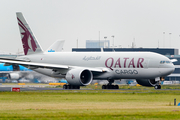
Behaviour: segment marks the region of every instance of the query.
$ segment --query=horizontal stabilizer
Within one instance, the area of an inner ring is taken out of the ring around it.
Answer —
[[[177,62],[179,60],[175,59],[170,59],[172,63],[173,62]]]

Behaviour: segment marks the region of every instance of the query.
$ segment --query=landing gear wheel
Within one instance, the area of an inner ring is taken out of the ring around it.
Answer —
[[[111,85],[107,85],[106,88],[107,89],[111,89]]]
[[[102,85],[102,89],[106,89],[106,85]]]
[[[102,89],[119,89],[119,86],[117,85],[102,85]]]
[[[119,89],[119,86],[117,85],[115,85],[115,89]]]
[[[74,86],[70,85],[70,89],[74,89]]]
[[[157,89],[161,89],[161,85],[155,85],[154,88]]]
[[[65,85],[64,84],[63,89],[80,89],[80,86],[67,85]]]
[[[80,86],[74,86],[74,89],[80,89]]]
[[[161,89],[161,85],[158,85],[158,89]]]
[[[71,89],[71,86],[69,85],[67,85],[67,89]]]
[[[157,89],[158,89],[158,85],[155,85],[154,88]]]
[[[63,89],[67,89],[67,85],[65,85],[64,84]]]

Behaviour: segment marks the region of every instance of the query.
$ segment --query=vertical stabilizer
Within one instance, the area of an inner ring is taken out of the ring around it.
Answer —
[[[45,52],[61,52],[63,49],[63,47],[65,40],[58,40],[52,44]]]
[[[33,34],[29,26],[23,16],[22,13],[18,12],[15,14],[17,15],[17,19],[19,27],[21,37],[22,43],[23,44],[24,54],[27,55],[36,53],[43,52],[42,48],[41,47]]]

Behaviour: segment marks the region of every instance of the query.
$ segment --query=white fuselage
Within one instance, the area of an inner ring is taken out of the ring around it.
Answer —
[[[175,69],[173,63],[166,57],[162,55],[156,53],[150,52],[52,52],[50,53],[36,54],[24,56],[23,56],[18,59],[28,59],[33,62],[44,63],[53,64],[66,65],[71,67],[72,69],[76,67],[82,67],[86,69],[91,68],[98,68],[105,69],[107,72],[100,74],[93,74],[93,79],[153,79],[157,77],[163,77],[168,75],[172,73]],[[46,75],[53,76],[52,74],[52,70],[48,69],[45,69],[39,68],[37,69],[33,69],[36,71],[42,73]],[[62,77],[65,75],[57,75],[53,77]]]

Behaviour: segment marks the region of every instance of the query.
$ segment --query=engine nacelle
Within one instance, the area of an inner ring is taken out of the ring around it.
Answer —
[[[152,87],[153,87],[159,83],[159,81],[155,81],[155,79],[136,79],[137,83],[143,86]]]
[[[9,79],[12,80],[18,80],[20,77],[21,76],[17,73],[10,73],[8,76]]]
[[[76,69],[72,69],[68,71],[65,77],[67,81],[70,85],[81,86],[89,85],[91,83],[93,79],[93,75],[92,75],[91,71],[90,71],[86,69],[78,68]]]

